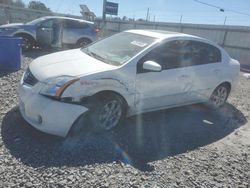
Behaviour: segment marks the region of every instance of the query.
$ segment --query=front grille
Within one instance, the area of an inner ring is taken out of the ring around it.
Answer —
[[[34,86],[38,81],[31,72],[29,68],[28,68],[25,73],[24,75],[23,82],[26,86],[27,85]]]

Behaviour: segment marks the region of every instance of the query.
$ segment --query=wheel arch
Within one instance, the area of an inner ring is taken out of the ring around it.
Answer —
[[[125,106],[124,105],[126,114],[127,112],[128,106],[129,106],[127,101],[125,97],[123,95],[116,91],[112,90],[103,90],[105,91],[100,91],[96,93],[93,95],[92,94],[92,98],[101,97],[101,96],[110,95],[114,94],[120,97],[123,101]]]
[[[36,42],[36,39],[34,38],[35,37],[30,34],[31,33],[24,32],[20,32],[16,33],[13,35],[19,37],[24,36],[28,36],[29,38],[33,40],[33,42]]]
[[[86,97],[82,97],[81,102],[82,100],[81,104],[82,104],[88,108],[90,108],[92,105],[96,100],[96,99],[101,97],[102,96],[114,94],[120,97],[123,101],[125,105],[124,108],[125,111],[124,115],[126,116],[127,114],[128,104],[124,96],[118,92],[111,90],[105,90],[98,92],[92,95],[93,96]],[[86,118],[82,121],[89,121],[88,116],[82,116],[87,112],[84,112],[84,113],[78,116],[78,117],[71,126],[67,133],[67,137],[71,137],[74,136],[74,129],[78,129],[77,128],[79,124],[79,120],[80,122],[82,119],[80,118]],[[88,128],[88,124],[89,125],[88,123],[86,128]]]
[[[81,37],[77,39],[76,43],[80,42],[82,40],[88,40],[90,43],[93,42],[92,39],[84,36],[81,36]]]
[[[229,94],[231,91],[231,83],[229,81],[225,81],[223,82],[216,87],[215,89],[220,86],[223,85],[225,85],[229,90]]]

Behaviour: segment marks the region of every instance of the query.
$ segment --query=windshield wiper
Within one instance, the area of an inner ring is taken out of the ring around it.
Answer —
[[[103,57],[93,52],[88,52],[90,56],[102,61],[106,62],[107,60]]]
[[[110,60],[107,59],[102,56],[99,55],[93,52],[89,51],[89,49],[87,48],[83,50],[85,51],[84,52],[88,55],[94,58],[104,62],[108,64],[115,65],[117,66],[117,62]]]
[[[100,60],[104,59],[104,58],[100,56],[93,52],[90,52],[88,48],[83,49],[83,51],[88,55],[97,59],[102,59]]]

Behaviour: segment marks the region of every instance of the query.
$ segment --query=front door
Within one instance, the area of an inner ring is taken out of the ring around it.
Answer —
[[[50,20],[46,20],[37,25],[37,32],[36,34],[38,43],[44,45],[48,45],[52,44],[52,43],[54,39],[54,20],[52,19],[48,19]]]
[[[175,106],[186,103],[190,100],[189,96],[193,89],[193,74],[189,67],[184,67],[185,63],[189,61],[188,57],[185,53],[185,49],[183,49],[183,44],[179,41],[172,41],[163,44],[157,47],[147,54],[139,61],[137,66],[136,87],[136,106],[139,111],[147,111],[160,108]],[[156,62],[162,66],[162,72],[152,72],[145,70],[143,70],[142,66],[144,62],[149,60]]]

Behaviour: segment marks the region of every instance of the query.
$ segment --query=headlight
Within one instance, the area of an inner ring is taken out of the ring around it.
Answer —
[[[48,96],[55,97],[59,98],[68,86],[80,79],[74,77],[68,76],[60,76],[62,77],[58,77],[47,80],[45,85],[43,87],[40,92],[40,94]]]

